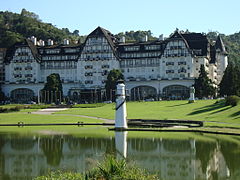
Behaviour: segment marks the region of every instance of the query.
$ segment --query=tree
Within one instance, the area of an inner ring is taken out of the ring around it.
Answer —
[[[74,30],[72,34],[76,36],[79,36],[79,30]]]
[[[220,87],[220,91],[219,91],[221,96],[228,95],[226,96],[235,95],[240,96],[240,65],[236,64],[235,66],[233,63],[229,63],[225,71],[222,79],[219,86]]]
[[[21,16],[29,17],[37,20],[40,20],[38,15],[32,12],[27,11],[24,7],[21,12]]]
[[[116,98],[111,98],[115,96],[114,90],[116,90],[117,81],[121,79],[122,79],[123,81],[124,77],[121,71],[117,69],[114,69],[110,71],[107,77],[106,85],[105,85],[107,96],[107,98],[113,100],[111,99],[115,99]]]
[[[199,77],[196,79],[195,80],[194,86],[195,90],[196,97],[201,98],[205,97],[214,96],[216,92],[215,87],[214,89],[212,81],[208,78],[207,73],[205,70],[204,65],[201,65]]]
[[[1,89],[1,86],[0,88],[0,102],[5,100],[5,96]]]
[[[47,81],[44,87],[41,92],[44,100],[42,101],[49,103],[55,102],[56,103],[60,102],[62,98],[63,93],[62,92],[62,85],[61,80],[59,74],[53,73],[47,77]]]

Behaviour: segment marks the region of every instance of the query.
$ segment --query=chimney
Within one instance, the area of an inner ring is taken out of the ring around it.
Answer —
[[[52,46],[53,44],[53,40],[49,39],[48,40],[48,46]]]
[[[142,38],[142,42],[147,42],[148,40],[148,35],[146,35]]]
[[[33,36],[32,35],[31,40],[35,46],[36,44],[37,46],[37,38]]]
[[[163,41],[164,40],[163,35],[162,33],[159,37],[159,41]]]
[[[69,40],[68,39],[64,39],[63,45],[64,44],[65,45],[69,45]]]
[[[41,46],[45,46],[45,42],[44,41],[40,39],[38,42],[38,45]]]
[[[126,41],[126,40],[125,36],[121,36],[120,41],[121,43],[125,43]]]

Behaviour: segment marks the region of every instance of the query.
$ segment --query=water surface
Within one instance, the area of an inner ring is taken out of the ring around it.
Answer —
[[[126,157],[128,161],[133,162],[138,166],[157,174],[161,179],[172,180],[177,180],[182,179],[186,180],[201,179],[220,179],[224,180],[229,179],[240,179],[240,137],[218,136],[210,141],[197,140],[191,137],[183,139],[151,138],[127,138],[127,133],[117,133],[115,137],[104,138],[82,137],[76,137],[69,135],[59,135],[41,136],[31,135],[21,136],[14,134],[0,134],[0,179],[9,179],[13,180],[20,179],[31,179],[37,176],[45,174],[51,170],[63,169],[64,170],[70,170],[76,172],[83,172],[92,168],[108,154],[112,154],[118,158]],[[223,140],[231,137],[231,141]]]

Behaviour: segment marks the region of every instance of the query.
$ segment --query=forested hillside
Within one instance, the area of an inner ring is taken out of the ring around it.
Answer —
[[[0,12],[0,47],[8,47],[17,42],[29,37],[34,36],[38,38],[46,41],[47,39],[51,39],[55,41],[56,42],[61,43],[65,37],[73,41],[79,40],[83,41],[84,37],[78,35],[79,31],[75,30],[72,34],[67,28],[60,29],[56,27],[50,23],[46,23],[42,22],[39,18],[39,16],[32,12],[30,12],[24,9],[22,9],[21,14],[14,13],[6,11],[4,12]]]
[[[70,32],[68,28],[64,28],[60,29],[56,27],[50,23],[45,23],[40,20],[38,15],[32,12],[27,11],[26,9],[22,9],[21,13],[19,14],[6,11],[4,12],[0,11],[0,47],[8,47],[12,45],[16,42],[21,41],[25,38],[29,37],[34,36],[45,41],[48,39],[51,39],[58,43],[62,43],[65,38],[69,39],[71,43],[72,42],[79,41],[83,43],[87,35],[79,35],[79,30],[77,30]],[[232,62],[236,62],[240,63],[240,31],[231,35],[220,34],[227,48],[229,55],[229,60]],[[119,33],[115,36],[120,37],[124,34],[127,42],[141,41],[147,34],[149,40],[156,40],[157,38],[153,36],[150,30],[146,31],[142,31],[128,31]],[[206,34],[210,40],[215,40],[219,32],[210,32]]]

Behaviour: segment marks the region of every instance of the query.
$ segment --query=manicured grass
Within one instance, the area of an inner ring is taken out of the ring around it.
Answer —
[[[127,102],[127,115],[128,119],[157,119],[161,120],[168,119],[198,120],[205,121],[216,121],[234,123],[240,123],[240,105],[234,107],[228,106],[224,106],[224,103],[216,103],[215,105],[216,100],[200,100],[193,103],[188,103],[188,101],[167,101],[145,102]],[[115,113],[115,109],[114,111],[115,104],[108,104],[102,107],[94,108],[74,108],[64,111],[58,112],[55,114],[75,114],[82,115],[99,117],[111,119],[114,119]]]
[[[41,124],[42,123],[75,123],[79,122],[94,123],[99,123],[103,122],[102,120],[72,116],[58,115],[42,115],[27,113],[30,112],[35,111],[37,110],[28,109],[24,109],[19,112],[5,113],[1,113],[0,118],[0,124],[16,124],[19,122],[23,122],[26,124],[37,123]],[[92,126],[88,127],[86,126],[82,127],[74,126],[44,126],[12,127],[14,126],[6,127],[0,126],[0,132],[14,132],[31,133],[35,133],[39,132],[49,134],[59,132],[63,133],[67,133],[94,134],[98,134],[98,133],[103,134],[108,130],[104,127],[100,127],[96,128],[96,126],[92,127]],[[97,133],[96,130],[100,131]]]
[[[240,131],[240,105],[234,107],[228,106],[224,106],[224,103],[215,103],[217,100],[201,100],[188,104],[188,101],[169,101],[147,102],[127,102],[127,107],[128,119],[160,119],[158,120],[171,119],[196,120],[206,121],[204,122],[205,128],[215,131],[219,130],[223,131],[239,133]],[[103,106],[98,106],[94,108],[73,108],[63,111],[57,112],[51,115],[42,115],[32,114],[29,112],[36,111],[35,109],[24,109],[19,112],[5,113],[0,113],[0,124],[24,122],[25,123],[58,123],[97,122],[104,122],[98,119],[85,118],[76,116],[77,115],[81,115],[105,118],[110,119],[114,119],[115,113],[115,109],[114,111],[115,103],[112,104],[107,104]],[[0,127],[0,132],[12,132],[33,133],[37,132],[48,133],[56,133],[54,132],[96,136],[111,136],[115,134],[108,131],[107,127],[95,126],[86,126],[82,127],[70,126],[43,126],[37,127],[25,127],[21,128],[15,127]],[[141,136],[151,137],[172,136],[176,137],[180,134],[186,136],[190,133],[186,133],[148,132],[129,132],[129,136],[136,137],[141,134]]]

